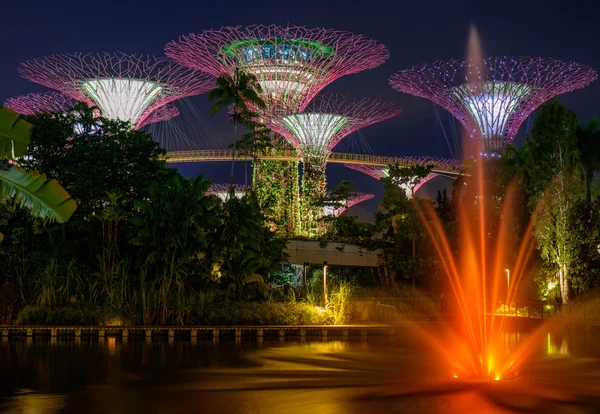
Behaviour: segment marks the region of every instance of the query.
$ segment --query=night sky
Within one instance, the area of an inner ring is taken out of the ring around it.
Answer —
[[[572,60],[600,68],[598,8],[597,0],[450,1],[446,0],[400,1],[358,1],[304,0],[300,2],[248,1],[233,0],[216,2],[192,0],[167,1],[149,0],[142,1],[112,0],[93,2],[67,0],[3,1],[0,32],[5,40],[0,67],[0,101],[12,96],[48,89],[19,77],[15,68],[24,60],[59,53],[90,52],[120,52],[162,55],[166,43],[184,34],[230,25],[271,24],[323,27],[355,32],[380,41],[389,48],[391,56],[387,63],[375,69],[342,78],[324,90],[359,96],[372,96],[393,101],[403,108],[403,115],[364,129],[362,134],[376,155],[425,155],[449,157],[451,153],[441,134],[434,105],[427,100],[397,93],[386,83],[392,73],[421,63],[444,59],[464,57],[469,24],[474,23],[478,28],[485,55],[531,55]],[[382,185],[366,175],[335,165],[328,168],[330,187],[343,179],[352,179],[361,191],[375,192],[379,197],[349,211],[364,218],[376,210]],[[576,112],[582,122],[600,114],[600,80],[588,87],[562,96],[561,101]],[[203,175],[218,182],[228,182],[230,164],[186,164],[179,169],[186,176]],[[204,112],[214,128],[228,143],[233,141],[233,129],[224,116],[209,118],[207,97],[199,96],[192,101]],[[447,179],[437,178],[422,191],[432,194],[449,183]],[[244,164],[236,164],[236,181],[244,182]]]

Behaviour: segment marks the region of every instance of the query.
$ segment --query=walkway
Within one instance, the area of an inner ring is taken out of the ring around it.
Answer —
[[[448,159],[432,157],[393,157],[362,154],[341,153],[333,152],[327,161],[330,163],[357,164],[379,166],[385,166],[397,163],[403,166],[425,165],[434,164],[432,172],[441,175],[452,177],[460,175],[462,164],[459,160]],[[220,149],[216,150],[197,150],[168,152],[165,158],[168,163],[213,162],[231,161],[233,157],[236,161],[243,161],[250,158],[247,154],[240,150],[228,149]],[[261,156],[260,159],[267,160],[300,161],[300,158],[295,151],[285,151],[280,155],[275,155]]]

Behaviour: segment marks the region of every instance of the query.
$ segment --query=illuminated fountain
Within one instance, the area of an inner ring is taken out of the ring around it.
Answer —
[[[431,413],[500,412],[533,412],[596,413],[600,404],[600,359],[578,358],[569,355],[567,341],[554,346],[550,336],[560,335],[569,319],[562,317],[553,318],[524,334],[512,344],[506,339],[510,335],[509,325],[516,320],[495,311],[499,303],[507,304],[514,301],[534,246],[530,224],[516,250],[511,237],[513,232],[512,209],[515,193],[511,186],[501,200],[500,215],[493,232],[489,232],[496,211],[487,200],[494,195],[486,186],[487,165],[491,164],[482,147],[489,144],[485,140],[466,134],[464,145],[467,153],[474,161],[466,174],[471,196],[463,200],[457,212],[457,245],[452,245],[443,224],[432,207],[425,204],[419,212],[447,278],[448,310],[441,323],[431,324],[408,322],[400,326],[403,340],[412,341],[412,348],[392,349],[377,354],[359,352],[338,354],[325,350],[318,354],[291,349],[271,350],[263,352],[253,366],[260,367],[231,373],[238,380],[221,383],[218,389],[245,390],[272,390],[275,399],[281,390],[302,389],[302,396],[293,401],[294,394],[286,394],[286,404],[302,404],[307,398],[305,392],[322,390],[320,404],[333,412],[427,412]],[[334,396],[343,401],[337,405],[331,402]]]

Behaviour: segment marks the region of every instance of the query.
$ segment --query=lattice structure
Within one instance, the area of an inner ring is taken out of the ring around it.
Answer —
[[[352,100],[342,95],[320,95],[312,101],[306,111],[269,119],[267,120],[270,128],[287,138],[298,150],[302,157],[303,165],[302,188],[302,226],[304,231],[310,234],[319,228],[318,219],[323,215],[321,209],[317,207],[315,201],[324,198],[326,191],[326,166],[327,160],[333,148],[347,135],[361,128],[384,120],[399,114],[401,110],[391,103],[368,98],[357,100]]]
[[[255,75],[263,88],[263,98],[271,115],[277,110],[280,114],[303,111],[310,101],[326,86],[340,77],[376,67],[382,64],[390,56],[387,48],[373,40],[345,31],[322,29],[309,29],[302,27],[285,27],[274,25],[254,25],[246,27],[224,27],[219,30],[207,31],[197,34],[190,34],[168,44],[165,51],[167,55],[182,64],[208,73],[217,77],[225,73],[233,73],[235,69],[242,68]]]
[[[392,103],[369,98],[353,100],[343,95],[321,95],[313,100],[305,111],[274,118],[267,119],[268,126],[288,139],[300,152],[304,162],[317,162],[324,164],[332,150],[342,139],[353,132],[372,124],[388,119],[401,113],[401,109],[397,107]]]
[[[180,115],[180,111],[175,105],[171,104],[167,104],[158,108],[147,116],[143,121],[137,124],[137,129],[140,129],[150,124],[158,122],[165,121],[172,119]]]
[[[51,91],[43,93],[32,93],[20,96],[8,98],[4,103],[4,106],[9,108],[24,115],[31,115],[43,112],[59,112],[63,113],[68,111],[79,102],[78,101],[60,92]]]
[[[236,184],[233,185],[217,183],[212,185],[207,192],[208,195],[215,195],[219,197],[222,201],[226,201],[229,196],[230,190],[233,186],[235,197],[241,199],[250,188],[248,185]]]
[[[446,109],[458,119],[472,138],[481,138],[483,154],[502,151],[506,143],[514,139],[522,123],[538,106],[557,95],[584,87],[597,78],[596,70],[588,66],[576,63],[550,59],[523,57],[494,57],[483,60],[483,67],[474,60],[461,60],[439,61],[414,67],[394,74],[390,80],[391,86],[398,91],[429,99]]]
[[[351,194],[349,198],[346,201],[344,206],[325,206],[324,212],[326,216],[340,216],[343,212],[352,207],[360,203],[371,199],[375,197],[375,194],[355,192]]]
[[[388,171],[388,167],[386,166],[360,165],[362,164],[343,164],[348,168],[361,172],[370,176],[374,178],[379,181],[383,178],[387,177]],[[402,184],[400,185],[409,197],[413,197],[422,186],[429,181],[434,178],[440,174],[435,173],[431,173],[426,177],[416,184],[414,188],[411,189],[408,185]]]
[[[214,85],[214,78],[170,62],[168,59],[118,53],[114,54],[72,54],[56,55],[28,61],[19,66],[19,73],[25,78],[43,85],[60,91],[78,101],[82,101],[99,107],[104,117],[130,122],[133,127],[137,129],[149,123],[154,119],[163,119],[174,114],[172,109],[157,111],[171,102],[183,97],[208,92]]]

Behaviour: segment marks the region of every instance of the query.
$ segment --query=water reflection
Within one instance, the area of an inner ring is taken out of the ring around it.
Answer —
[[[311,411],[322,413],[395,411],[420,413],[509,412],[596,412],[597,396],[600,392],[600,378],[597,360],[589,358],[600,353],[600,334],[580,331],[546,335],[537,355],[516,379],[489,384],[475,384],[440,370],[441,360],[401,331],[400,337],[344,341],[338,339],[295,341],[264,338],[261,342],[245,338],[241,341],[220,339],[216,344],[212,339],[191,341],[155,338],[151,341],[110,337],[99,340],[83,338],[79,341],[58,339],[53,341],[33,338],[0,343],[0,411],[15,412],[73,413],[140,412],[182,412],[297,413]],[[526,332],[507,332],[503,338],[505,348],[512,349],[529,337]]]

